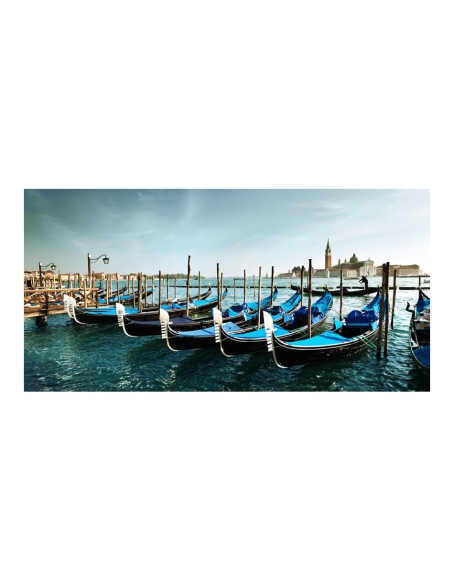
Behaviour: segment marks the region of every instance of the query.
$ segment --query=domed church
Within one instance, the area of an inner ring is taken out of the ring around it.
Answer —
[[[371,277],[376,275],[376,269],[373,262],[370,258],[366,260],[359,260],[355,253],[355,251],[348,262],[346,259],[342,262],[339,258],[336,266],[332,267],[332,256],[329,238],[325,250],[325,269],[316,270],[314,274],[315,276],[326,277],[340,277],[340,271],[342,268],[344,277],[349,278],[359,278],[363,276]]]

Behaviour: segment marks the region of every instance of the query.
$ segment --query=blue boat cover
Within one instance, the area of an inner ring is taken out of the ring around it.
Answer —
[[[419,348],[415,350],[414,351],[413,353],[418,362],[423,366],[427,368],[430,368],[430,345],[428,345]]]
[[[271,302],[271,295],[261,300],[260,305],[261,303],[261,309]],[[250,310],[257,311],[258,309],[258,302],[249,302],[248,305]],[[276,290],[273,294],[273,299],[274,301],[277,297],[278,292]]]
[[[318,321],[323,317],[324,317],[329,310],[332,304],[333,300],[331,293],[326,293],[322,296],[312,305],[311,310],[312,322],[314,323]],[[308,315],[308,306],[302,306],[292,314],[295,326],[302,325],[307,325]]]
[[[247,302],[242,304],[235,304],[228,308],[222,311],[222,316],[226,318],[235,316],[245,312],[248,310],[248,306]]]
[[[421,300],[420,298],[416,304],[416,314],[418,314],[422,311],[427,307],[430,306],[430,299],[428,298],[422,298]]]
[[[368,327],[374,322],[378,320],[379,314],[374,310],[367,310],[363,312],[358,310],[353,310],[346,316],[345,321],[345,325],[348,327],[356,327],[354,328],[363,327]]]
[[[346,338],[337,333],[333,331],[328,331],[321,334],[305,339],[294,341],[288,344],[292,346],[323,346],[345,344],[350,343],[354,338]]]
[[[190,331],[179,331],[178,336],[189,338],[196,337],[200,338],[201,337],[210,337],[210,336],[214,337],[215,331],[215,326],[210,327],[198,330]],[[228,323],[223,324],[224,328],[227,332],[237,331],[242,330],[235,323],[231,322],[226,322]]]
[[[105,307],[95,308],[97,307],[83,308],[78,306],[77,309],[78,312],[91,315],[98,315],[102,316],[104,315],[109,316],[116,315],[116,311],[115,307]],[[139,310],[136,308],[131,308],[125,307],[125,313],[128,314],[138,313]]]
[[[379,319],[381,295],[377,293],[373,300],[362,310],[353,310],[345,317],[344,322],[345,326],[355,328],[368,328]]]

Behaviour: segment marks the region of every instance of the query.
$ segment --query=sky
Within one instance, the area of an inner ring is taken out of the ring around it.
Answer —
[[[57,263],[56,273],[87,272],[87,253],[95,258],[106,252],[110,260],[108,267],[100,261],[92,267],[94,271],[117,272],[122,274],[141,271],[145,274],[187,272],[187,256],[191,255],[191,272],[214,277],[218,261],[225,276],[242,276],[244,268],[248,275],[257,274],[260,265],[264,275],[274,266],[276,274],[290,270],[297,265],[307,266],[310,257],[315,268],[324,268],[324,251],[329,237],[333,265],[356,254],[359,260],[371,259],[378,265],[388,261],[392,264],[419,264],[425,272],[430,273],[429,190],[108,190],[29,190],[24,191],[24,270],[38,269],[38,264]]]

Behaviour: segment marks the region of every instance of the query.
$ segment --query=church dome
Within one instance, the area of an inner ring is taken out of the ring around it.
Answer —
[[[357,259],[355,252],[351,258],[350,257],[350,262],[353,263],[359,262],[358,261],[358,257]]]

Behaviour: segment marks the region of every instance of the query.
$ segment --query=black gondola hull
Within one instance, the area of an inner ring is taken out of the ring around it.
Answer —
[[[222,351],[227,356],[241,355],[261,351],[266,351],[267,347],[267,342],[266,337],[254,339],[252,338],[243,338],[241,333],[237,335],[235,334],[230,335],[221,330]],[[289,330],[289,334],[281,336],[281,339],[285,341],[295,341],[307,337],[308,327],[306,326],[296,330]],[[316,331],[322,327],[326,320],[327,314],[322,320],[312,325],[312,332]]]
[[[307,364],[308,363],[324,361],[342,357],[347,357],[352,356],[366,349],[370,344],[374,344],[378,340],[379,327],[378,329],[366,333],[359,337],[354,341],[339,345],[325,346],[300,347],[288,345],[283,345],[273,336],[274,356],[277,364],[285,367],[289,367]]]

